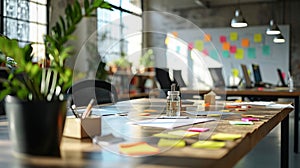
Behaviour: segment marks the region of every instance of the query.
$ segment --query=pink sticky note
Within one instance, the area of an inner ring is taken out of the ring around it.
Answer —
[[[241,119],[241,120],[246,122],[251,121],[259,121],[259,119],[258,118],[246,117],[244,118]]]
[[[223,43],[227,41],[226,38],[226,36],[220,36],[220,42]]]
[[[208,50],[206,49],[205,49],[201,52],[206,56],[210,55],[209,54]]]
[[[191,43],[188,43],[188,49],[191,50],[195,47],[194,46],[193,42],[189,42]]]
[[[209,128],[199,128],[193,127],[195,128],[188,128],[188,131],[195,132],[204,132],[209,131]]]
[[[230,53],[236,53],[237,49],[237,47],[233,45],[232,47],[231,45],[229,51],[230,49]]]

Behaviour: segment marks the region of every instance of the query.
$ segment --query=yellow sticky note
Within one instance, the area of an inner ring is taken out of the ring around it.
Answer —
[[[256,33],[258,34],[254,34],[254,42],[259,43],[262,41],[262,34]]]
[[[194,43],[194,48],[199,49],[197,50],[202,51],[204,48],[204,44],[202,40],[196,40]]]
[[[186,142],[183,140],[166,139],[160,139],[157,145],[160,147],[182,147],[186,146]]]
[[[230,43],[228,42],[224,42],[222,46],[223,50],[227,50],[227,52],[230,48]]]
[[[165,44],[168,45],[170,41],[169,37],[166,37],[165,40]]]
[[[199,132],[191,132],[183,130],[175,130],[177,131],[172,131],[167,134],[178,136],[181,137],[189,137],[196,136],[200,134]]]
[[[238,60],[244,59],[244,50],[240,48],[238,48],[235,55],[235,59],[240,59]]]
[[[192,144],[191,147],[196,148],[203,148],[214,149],[218,149],[223,147],[227,144],[224,142],[212,141],[208,141],[208,140],[206,141],[199,141]]]
[[[155,154],[160,152],[159,148],[154,147],[145,142],[135,142],[133,143],[120,144],[119,146],[119,150],[121,154],[122,153],[128,155],[134,156],[139,155],[144,155]]]
[[[238,33],[236,32],[231,32],[230,35],[230,39],[231,41],[235,41],[238,40]]]
[[[210,42],[211,40],[211,35],[209,34],[204,34],[204,41],[206,42]]]
[[[241,134],[236,134],[222,133],[218,133],[216,134],[211,136],[211,139],[214,140],[233,140],[241,138]]]
[[[246,48],[249,47],[250,43],[248,38],[243,38],[241,42],[241,46]]]
[[[237,68],[233,68],[231,71],[233,76],[236,77],[240,76],[239,75],[239,70]]]
[[[182,138],[182,136],[174,135],[166,133],[158,133],[153,135],[154,137],[165,138],[169,138],[178,139]]]

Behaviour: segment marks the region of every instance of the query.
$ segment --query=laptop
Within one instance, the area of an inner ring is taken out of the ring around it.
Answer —
[[[222,72],[222,68],[208,68],[209,71],[211,75],[214,85],[215,88],[223,88],[221,87],[225,88],[223,87],[230,88],[238,88],[239,84],[240,86],[241,80],[237,86],[227,86],[224,79]]]
[[[277,71],[277,73],[279,77],[281,83],[281,87],[287,87],[287,85],[284,79],[281,69],[278,68]]]
[[[252,64],[252,67],[254,78],[255,83],[254,84],[255,87],[262,87],[269,88],[273,86],[273,84],[265,82],[263,82],[261,74],[260,68],[258,64]]]
[[[245,87],[248,88],[253,88],[252,83],[252,82],[248,73],[248,72],[247,68],[245,64],[241,64],[241,66],[245,82]]]

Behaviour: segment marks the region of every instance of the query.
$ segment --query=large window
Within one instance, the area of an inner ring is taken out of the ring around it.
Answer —
[[[141,15],[142,13],[140,0],[106,0],[113,6],[113,11],[99,9],[97,13],[98,36],[99,34],[98,46],[99,52],[105,59],[109,63],[113,62],[121,57],[125,57],[134,66],[138,66],[138,60],[141,55],[142,41],[142,33],[141,35],[142,27],[142,20]]]
[[[33,43],[33,47],[34,55],[36,59],[44,57],[45,53],[45,49],[43,43],[43,35],[47,33],[47,10],[48,12],[47,4],[47,0],[1,0],[0,5],[1,10],[0,11],[0,33],[3,34],[12,39],[18,39],[20,45],[22,46],[28,43]]]

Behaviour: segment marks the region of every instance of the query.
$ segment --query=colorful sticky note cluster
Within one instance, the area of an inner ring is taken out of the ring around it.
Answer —
[[[145,142],[132,142],[134,143],[129,143],[119,144],[119,149],[120,153],[132,156],[147,155],[156,154],[160,152],[160,149],[152,146]]]

